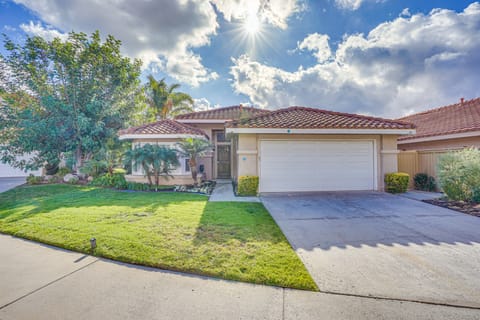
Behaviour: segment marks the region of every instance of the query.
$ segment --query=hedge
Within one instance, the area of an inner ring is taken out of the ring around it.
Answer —
[[[385,175],[385,183],[386,191],[390,193],[403,193],[407,191],[409,182],[409,176],[407,173],[397,172],[395,173],[389,173]]]
[[[259,178],[258,176],[240,176],[238,180],[237,193],[240,196],[256,196],[258,192]]]

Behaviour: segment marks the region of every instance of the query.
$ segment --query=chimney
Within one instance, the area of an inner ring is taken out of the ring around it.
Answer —
[[[460,99],[460,103],[463,105],[465,99],[463,97],[461,98]]]

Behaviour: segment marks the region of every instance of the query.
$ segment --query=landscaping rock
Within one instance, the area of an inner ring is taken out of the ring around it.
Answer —
[[[63,181],[67,183],[75,183],[79,181],[79,180],[78,176],[74,175],[69,173],[70,174],[67,174],[63,177]]]
[[[87,180],[88,182],[92,182],[94,179],[94,177],[92,176],[88,176]]]

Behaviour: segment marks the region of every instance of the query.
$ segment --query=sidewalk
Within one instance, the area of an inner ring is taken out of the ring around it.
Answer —
[[[0,234],[0,319],[169,319],[446,319],[479,319],[480,310],[448,307],[417,303],[328,294],[294,290],[222,280],[120,263],[68,251]]]
[[[208,201],[221,201],[244,202],[260,202],[260,199],[257,197],[238,197],[234,195],[233,189],[232,182],[228,180],[222,180],[218,181]]]

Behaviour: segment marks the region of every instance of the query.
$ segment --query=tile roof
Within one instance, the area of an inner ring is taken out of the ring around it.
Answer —
[[[246,120],[233,121],[227,123],[227,127],[244,128],[279,128],[302,129],[412,129],[416,127],[412,124],[401,121],[391,120],[367,116],[329,111],[320,109],[295,106],[271,112],[267,114],[254,117]]]
[[[176,122],[178,121],[168,119],[164,119],[156,122],[140,126],[130,128],[119,131],[119,136],[130,134],[142,135],[143,134],[147,135],[156,134],[163,135],[161,134],[169,135],[173,135],[177,134],[182,135],[198,135],[207,137],[206,133],[202,130],[194,127],[187,124]]]
[[[480,98],[470,100],[434,109],[400,118],[399,120],[414,123],[417,127],[416,134],[402,137],[398,140],[406,140],[424,137],[429,137],[468,132],[475,131],[480,131]]]
[[[175,119],[180,120],[237,120],[243,117],[250,117],[262,114],[270,113],[268,110],[238,105],[239,106],[234,106],[219,108],[203,111],[189,113],[176,116]]]

